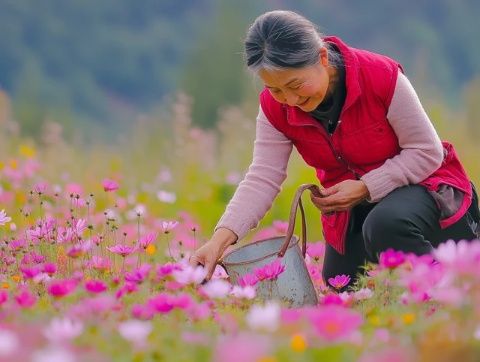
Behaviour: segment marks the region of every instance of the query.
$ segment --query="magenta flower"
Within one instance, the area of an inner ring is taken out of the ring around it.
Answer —
[[[281,264],[281,260],[282,259],[278,258],[276,260],[269,264],[267,264],[260,268],[254,270],[255,275],[259,281],[268,280],[272,280],[277,279],[279,275],[285,271],[285,266]]]
[[[161,265],[160,264],[157,268],[157,274],[158,278],[163,278],[168,275],[172,274],[173,272],[177,270],[181,270],[181,266],[180,265],[168,262],[168,263]]]
[[[57,269],[57,268],[56,264],[52,263],[45,263],[43,266],[43,272],[46,273],[51,276],[52,275],[56,273]]]
[[[4,290],[0,290],[0,306],[4,304],[6,302],[7,302],[9,296],[8,292]]]
[[[107,249],[113,253],[120,255],[125,258],[128,254],[129,255],[135,251],[137,249],[133,246],[130,246],[118,244],[112,247],[107,247]]]
[[[88,292],[96,294],[99,293],[101,293],[107,290],[107,286],[103,281],[99,280],[87,280],[89,281],[85,282],[85,288]]]
[[[400,265],[404,263],[406,259],[405,254],[401,251],[396,251],[390,248],[385,251],[381,253],[379,259],[379,263],[381,267],[386,268],[393,269]]]
[[[153,310],[159,313],[165,314],[170,312],[174,307],[174,299],[172,295],[165,293],[160,293],[155,296],[149,299],[147,303]]]
[[[343,275],[338,275],[333,278],[329,278],[328,281],[329,284],[336,289],[339,290],[344,287],[349,283],[351,279],[350,276],[349,276],[342,274]]]
[[[344,341],[350,337],[363,324],[362,316],[357,312],[343,307],[332,305],[328,306],[308,309],[306,314],[306,318],[312,325],[319,336],[329,342],[333,342]]]
[[[15,295],[15,299],[18,305],[23,308],[29,308],[33,306],[36,303],[37,299],[28,289],[22,289],[19,294]]]
[[[126,281],[140,284],[141,283],[145,280],[148,275],[149,274],[152,267],[150,264],[142,264],[140,267],[131,272],[126,272],[124,277]]]
[[[21,265],[20,267],[20,271],[22,272],[24,279],[31,279],[33,278],[42,272],[42,266],[40,265],[35,265],[31,267],[26,267],[28,266]]]
[[[238,279],[238,284],[242,287],[251,286],[255,286],[259,281],[259,280],[255,275],[251,274],[245,274],[245,275]]]
[[[77,285],[77,281],[75,280],[70,279],[66,279],[64,280],[56,280],[50,283],[50,284],[47,289],[48,293],[54,297],[59,298],[60,298],[72,293],[75,289]]]
[[[118,190],[119,186],[119,185],[116,181],[109,179],[105,179],[102,181],[102,185],[105,192],[110,192]]]

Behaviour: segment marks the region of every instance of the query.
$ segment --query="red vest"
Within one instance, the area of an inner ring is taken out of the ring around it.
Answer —
[[[291,140],[307,164],[315,168],[320,183],[327,188],[347,179],[357,179],[366,173],[383,165],[386,160],[400,153],[398,139],[386,117],[394,91],[400,64],[385,56],[350,47],[335,37],[326,37],[325,41],[335,44],[343,56],[345,65],[347,94],[337,127],[331,137],[320,123],[307,113],[298,108],[279,103],[271,95],[268,89],[264,89],[260,96],[260,103],[266,116],[273,126]],[[420,184],[431,190],[437,190],[440,184],[448,184],[463,191],[465,195],[462,206],[455,214],[447,219],[440,220],[440,226],[444,228],[456,222],[465,214],[472,200],[472,189],[468,178],[451,144],[443,142],[445,156],[441,167]],[[327,215],[322,215],[323,233],[326,241],[341,254],[345,254],[345,240],[351,211],[342,211]]]

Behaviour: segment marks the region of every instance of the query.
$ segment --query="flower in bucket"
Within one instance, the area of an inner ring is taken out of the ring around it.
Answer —
[[[269,264],[267,264],[260,268],[258,268],[254,270],[254,274],[259,281],[268,280],[272,280],[277,279],[279,275],[285,271],[285,266],[281,263],[281,259],[277,258],[276,260]]]

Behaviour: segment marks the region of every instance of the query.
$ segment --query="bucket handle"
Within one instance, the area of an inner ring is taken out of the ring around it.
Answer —
[[[288,227],[287,232],[284,243],[277,255],[280,257],[283,257],[287,250],[294,232],[297,210],[299,206],[301,212],[302,230],[301,241],[302,243],[302,254],[304,258],[306,254],[306,245],[307,239],[306,228],[305,213],[302,202],[301,197],[304,191],[308,189],[316,196],[320,197],[321,193],[319,187],[314,184],[302,184],[297,190],[292,202],[289,219]]]

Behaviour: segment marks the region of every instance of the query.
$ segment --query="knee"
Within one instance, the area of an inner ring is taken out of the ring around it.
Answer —
[[[373,209],[365,220],[362,228],[363,238],[365,243],[365,247],[369,257],[374,261],[378,261],[378,255],[389,248],[395,248],[395,240],[399,238],[406,226],[406,220],[402,215],[394,210],[387,211],[379,209]]]

